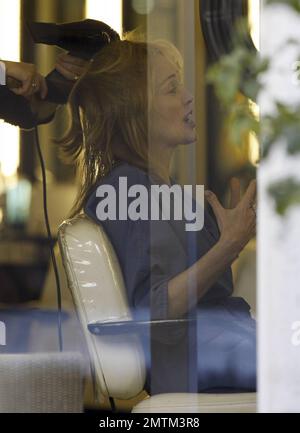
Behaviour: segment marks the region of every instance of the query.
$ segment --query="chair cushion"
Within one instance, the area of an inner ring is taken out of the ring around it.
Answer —
[[[214,413],[256,413],[256,393],[241,393],[213,394],[173,393],[167,394],[160,394],[147,398],[139,403],[133,408],[132,413]]]

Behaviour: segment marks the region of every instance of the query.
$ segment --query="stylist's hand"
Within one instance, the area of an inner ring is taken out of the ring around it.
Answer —
[[[62,74],[66,79],[75,81],[79,79],[81,75],[85,72],[90,63],[90,62],[70,55],[65,53],[62,53],[57,57],[55,66],[56,70]]]
[[[235,178],[231,180],[231,204],[229,210],[223,207],[214,193],[210,191],[205,191],[205,196],[212,208],[216,217],[219,228],[221,234],[220,239],[221,242],[232,243],[237,249],[239,253],[255,234],[256,224],[256,214],[255,210],[256,196],[256,181],[252,179],[243,197],[240,199],[240,185],[238,180]]]
[[[7,78],[12,78],[19,81],[20,83],[19,87],[14,87],[9,86],[12,91],[16,94],[29,98],[36,93],[40,94],[40,95],[43,100],[46,96],[48,91],[45,79],[42,75],[37,72],[35,65],[29,63],[19,62],[4,61],[6,69],[6,74]]]

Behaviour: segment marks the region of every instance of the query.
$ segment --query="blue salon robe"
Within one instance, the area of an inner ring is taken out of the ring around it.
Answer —
[[[256,387],[256,330],[255,321],[251,318],[249,306],[244,299],[232,296],[233,288],[231,268],[229,266],[216,282],[201,299],[196,306],[192,306],[183,317],[192,320],[193,325],[177,325],[161,330],[154,338],[157,344],[151,358],[149,340],[142,340],[147,362],[147,379],[145,387],[150,394],[164,392],[197,392],[254,391]],[[178,221],[174,219],[154,221],[146,220],[118,220],[118,202],[117,203],[117,219],[101,221],[97,219],[97,206],[102,199],[95,194],[100,184],[113,185],[118,195],[120,177],[126,177],[128,188],[133,185],[144,185],[149,192],[152,184],[158,184],[157,180],[135,166],[123,162],[118,165],[94,188],[85,205],[85,213],[104,228],[116,252],[123,274],[129,302],[134,319],[167,319],[167,286],[169,280],[189,267],[205,254],[218,241],[219,233],[215,220],[208,211],[204,209],[204,228],[199,231],[185,231],[185,220]],[[148,206],[150,210],[150,193]],[[128,204],[135,200],[129,199]]]

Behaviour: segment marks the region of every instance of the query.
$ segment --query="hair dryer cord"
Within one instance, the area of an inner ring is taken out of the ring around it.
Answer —
[[[59,276],[56,259],[55,257],[54,246],[51,233],[48,215],[47,204],[47,194],[46,177],[46,173],[44,161],[40,145],[39,136],[37,127],[34,128],[35,134],[35,140],[37,148],[41,169],[42,175],[43,199],[43,205],[45,222],[49,243],[51,258],[53,266],[55,277],[57,293],[58,320],[58,329],[59,349],[62,353],[63,349],[62,326],[62,316],[61,289]]]

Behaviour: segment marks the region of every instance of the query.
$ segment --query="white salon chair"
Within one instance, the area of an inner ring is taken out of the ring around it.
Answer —
[[[143,391],[146,377],[146,369],[143,351],[136,328],[131,331],[132,317],[128,304],[123,278],[117,257],[109,240],[102,227],[92,221],[86,215],[82,215],[66,221],[60,226],[58,234],[60,249],[69,285],[85,335],[90,355],[91,364],[98,392],[101,396],[109,398],[114,411],[114,399],[126,400],[136,397]],[[256,393],[209,394],[175,393],[151,395],[134,406],[132,412],[139,413],[163,412],[167,413],[204,412],[256,412]],[[111,329],[116,327],[120,330],[118,335],[110,333]],[[88,330],[93,328],[93,334]]]

